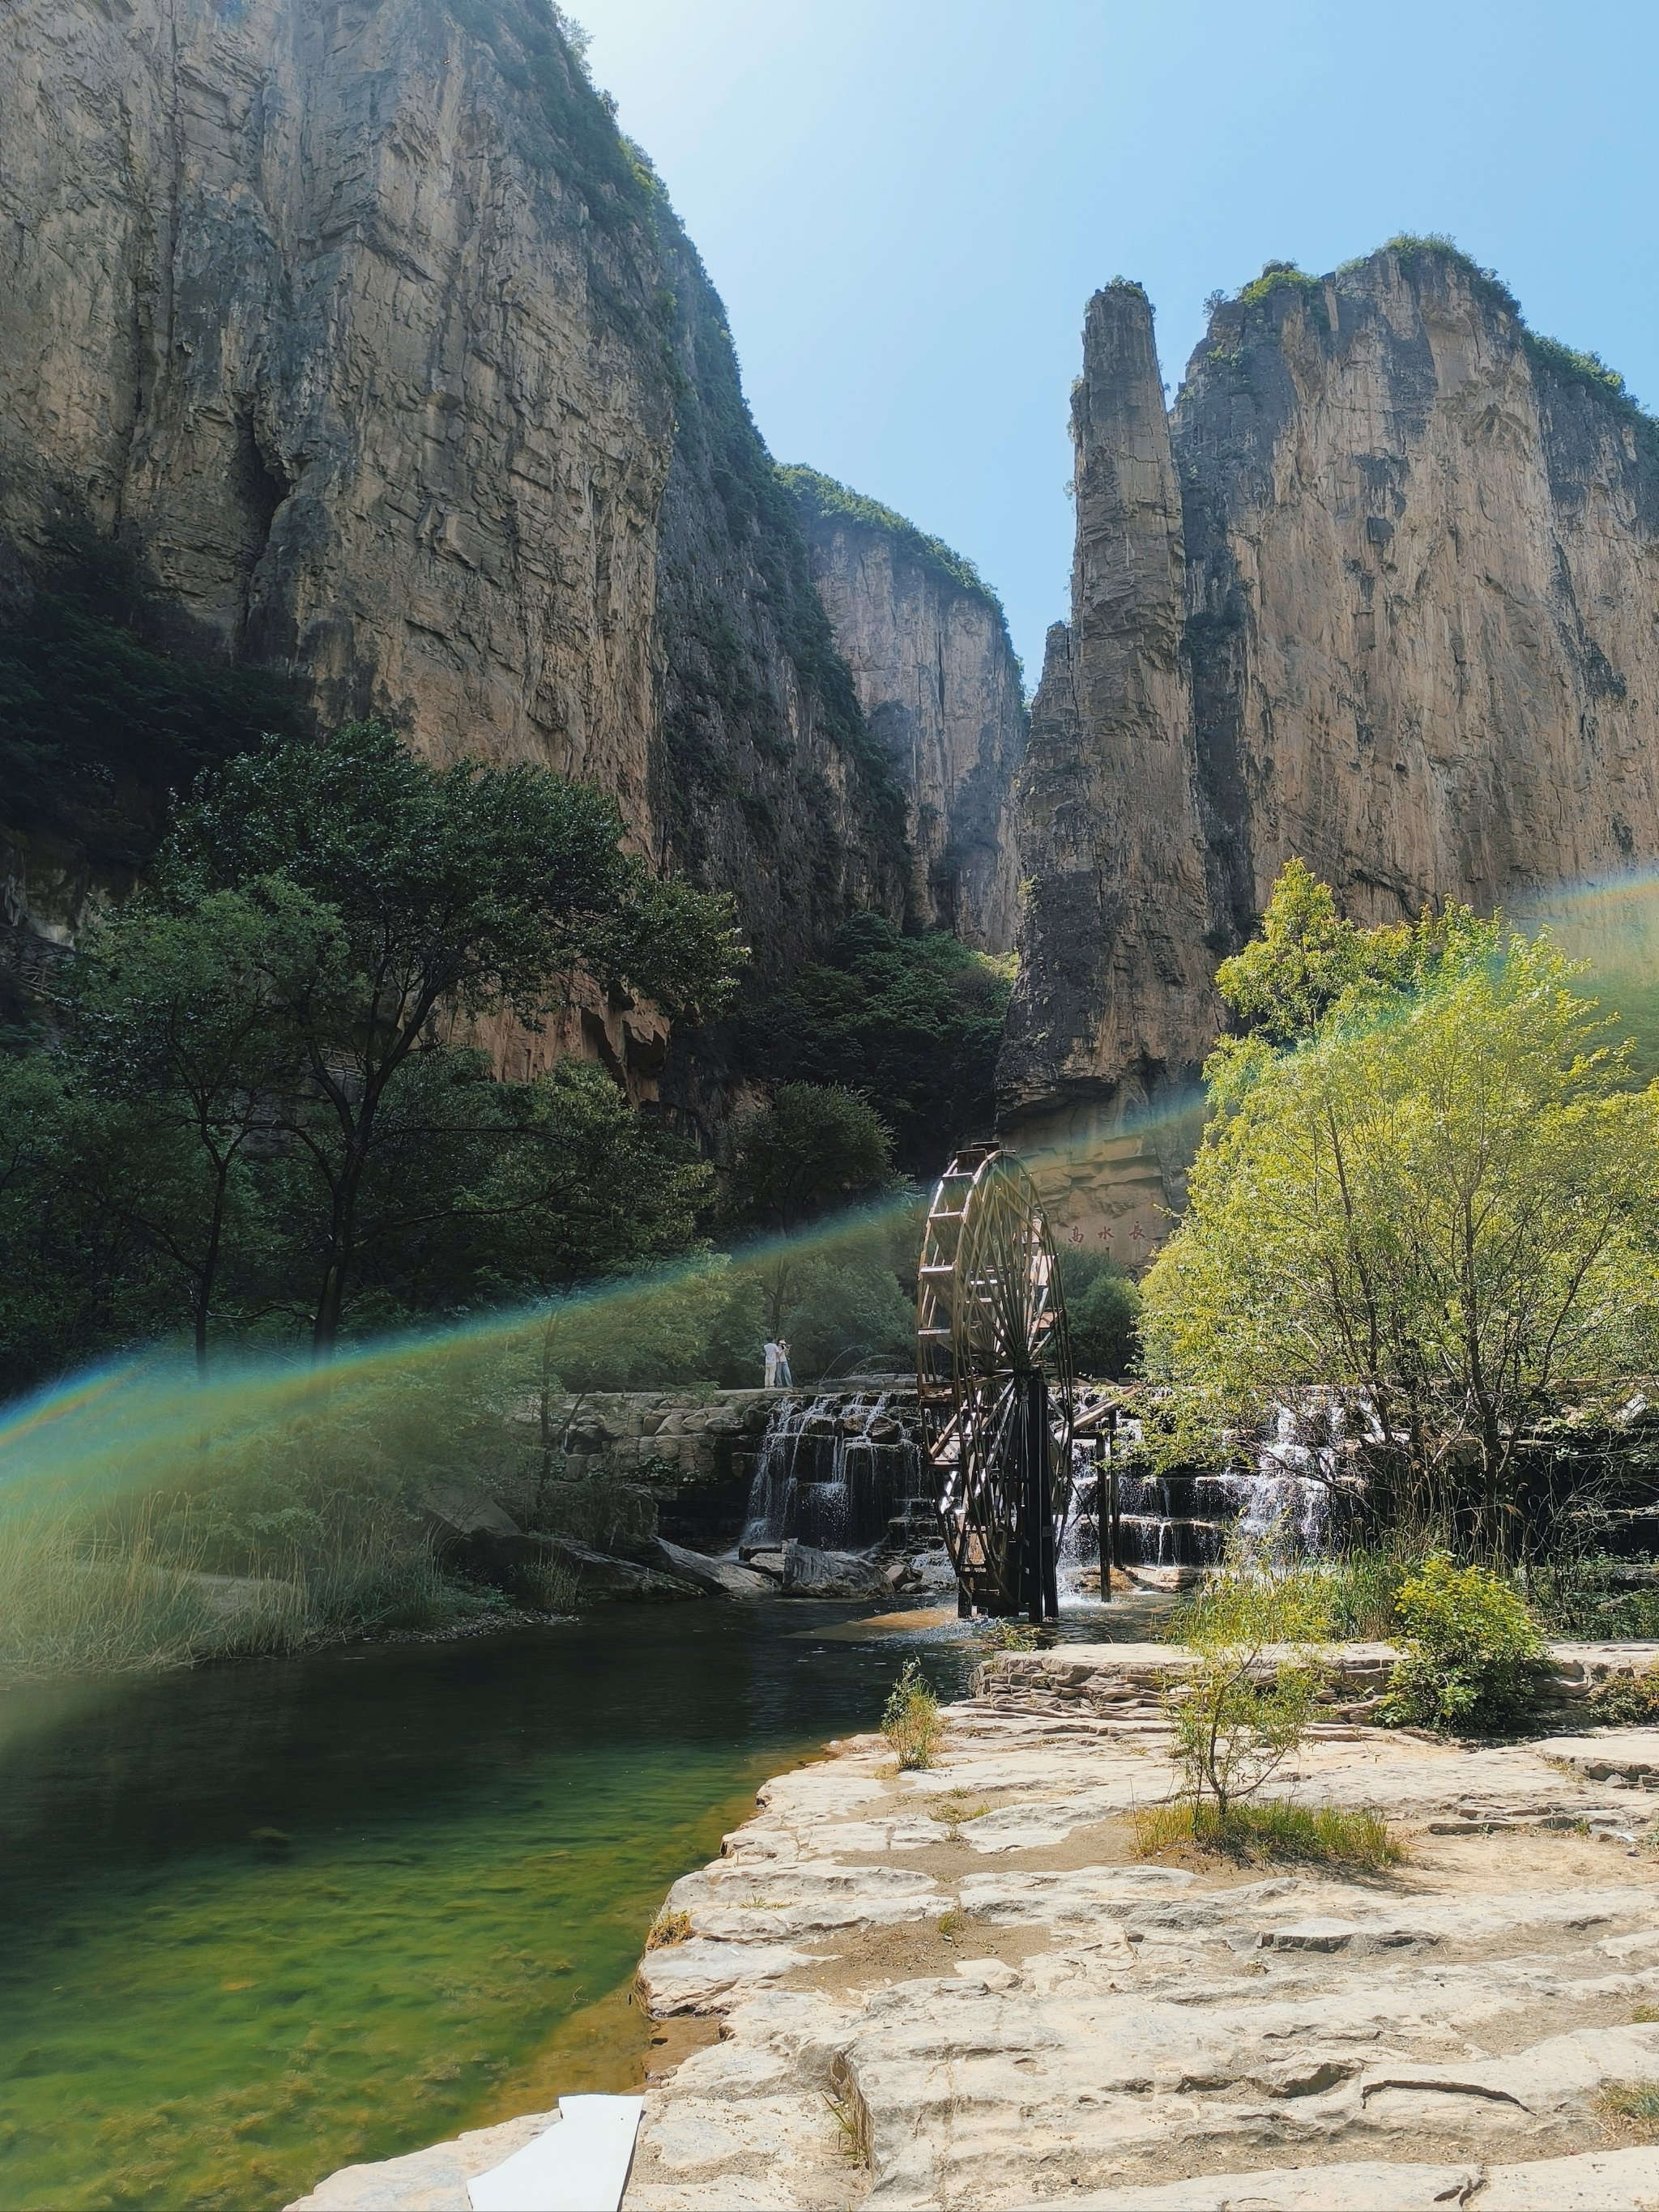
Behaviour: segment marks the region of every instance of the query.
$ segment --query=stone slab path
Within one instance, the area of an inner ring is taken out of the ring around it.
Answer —
[[[689,1917],[690,1938],[646,1955],[640,1988],[653,2013],[709,2039],[649,2090],[624,2212],[831,2212],[831,2208],[1015,2209],[1057,2203],[1100,2212],[1392,2212],[1453,2204],[1489,2212],[1659,2212],[1659,2152],[1601,2101],[1611,2085],[1659,2087],[1659,1856],[1649,1846],[1659,1736],[1638,1730],[1567,1732],[1527,1746],[1474,1750],[1334,1721],[1318,1729],[1276,1787],[1304,1802],[1376,1806],[1408,1836],[1411,1862],[1376,1880],[1204,1862],[1148,1863],[1135,1858],[1132,1810],[1170,1791],[1167,1735],[1121,1648],[1091,1665],[1074,1651],[994,1662],[974,1699],[949,1709],[944,1750],[930,1771],[899,1774],[881,1738],[860,1737],[769,1785],[718,1861],[676,1884],[668,1905]],[[398,2160],[334,2175],[304,2205],[461,2212],[466,2174],[496,2162],[538,2124],[535,2116]]]

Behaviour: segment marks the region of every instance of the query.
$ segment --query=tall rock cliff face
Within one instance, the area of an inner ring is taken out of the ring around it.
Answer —
[[[913,904],[920,918],[994,953],[1012,949],[1018,916],[1019,872],[1013,787],[1024,747],[1026,722],[1022,672],[1000,602],[967,562],[894,513],[805,468],[784,471],[797,499],[817,588],[851,673],[866,721],[908,797],[908,830],[917,862]]]
[[[903,796],[867,731],[813,588],[796,515],[747,414],[720,304],[644,162],[625,144],[541,0],[43,0],[7,16],[0,111],[0,533],[30,555],[54,514],[74,510],[139,544],[154,570],[233,654],[304,677],[325,719],[384,713],[428,755],[535,760],[611,790],[641,848],[737,893],[763,981],[782,974],[855,905],[902,914],[909,890]]]
[[[1021,834],[1034,886],[1001,1079],[1006,1123],[1029,1148],[1057,1147],[1048,1185],[1064,1226],[1133,1259],[1164,1232],[1192,1125],[1182,1105],[1223,1017],[1211,983],[1217,961],[1248,937],[1285,859],[1299,854],[1364,922],[1413,915],[1431,898],[1547,908],[1556,886],[1617,874],[1659,857],[1659,431],[1583,359],[1529,336],[1504,288],[1451,252],[1389,248],[1323,281],[1275,271],[1218,310],[1166,418],[1145,297],[1121,284],[1091,302],[1077,402],[1078,541],[1071,627],[1053,633],[1028,749]]]

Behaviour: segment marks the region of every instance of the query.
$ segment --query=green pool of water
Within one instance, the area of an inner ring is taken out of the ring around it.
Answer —
[[[833,1735],[873,1725],[908,1640],[831,1636],[848,1608],[702,1606],[611,1609],[568,1626],[456,1644],[393,1645],[100,1685],[0,1692],[0,2207],[277,2207],[343,2163],[386,2157],[582,2087],[623,2088],[641,2079],[647,2033],[622,1994],[668,1883],[714,1853],[760,1780]],[[948,1696],[974,1654],[952,1629],[928,1638],[929,1672]]]

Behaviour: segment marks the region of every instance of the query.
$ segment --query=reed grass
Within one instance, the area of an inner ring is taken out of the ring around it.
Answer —
[[[1381,1815],[1370,1808],[1310,1808],[1277,1799],[1234,1801],[1221,1814],[1212,1803],[1186,1796],[1137,1808],[1134,1817],[1136,1855],[1146,1859],[1184,1848],[1257,1862],[1297,1862],[1373,1873],[1401,1863],[1407,1855],[1402,1840]]]
[[[23,1680],[160,1668],[229,1656],[288,1653],[372,1633],[434,1628],[506,1603],[498,1593],[473,1590],[445,1577],[424,1543],[390,1544],[383,1532],[360,1528],[352,1539],[310,1558],[289,1547],[243,1559],[239,1572],[221,1571],[207,1537],[191,1539],[185,1525],[139,1513],[117,1527],[45,1514],[0,1522],[0,1679]]]

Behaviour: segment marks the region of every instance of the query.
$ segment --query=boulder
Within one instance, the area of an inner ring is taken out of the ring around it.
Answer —
[[[765,1575],[733,1561],[711,1557],[659,1538],[654,1542],[654,1555],[665,1572],[709,1595],[740,1598],[767,1597],[776,1595],[776,1584]]]
[[[790,1538],[783,1545],[781,1588],[787,1595],[831,1598],[876,1598],[890,1596],[893,1587],[880,1567],[872,1561],[856,1554],[822,1550]]]
[[[420,1501],[422,1515],[440,1543],[452,1542],[474,1537],[518,1536],[518,1524],[488,1493],[459,1483],[432,1483],[422,1492]]]
[[[655,1566],[595,1551],[568,1538],[552,1537],[539,1539],[544,1555],[569,1568],[577,1577],[580,1595],[631,1600],[694,1597],[704,1594],[698,1585]]]

